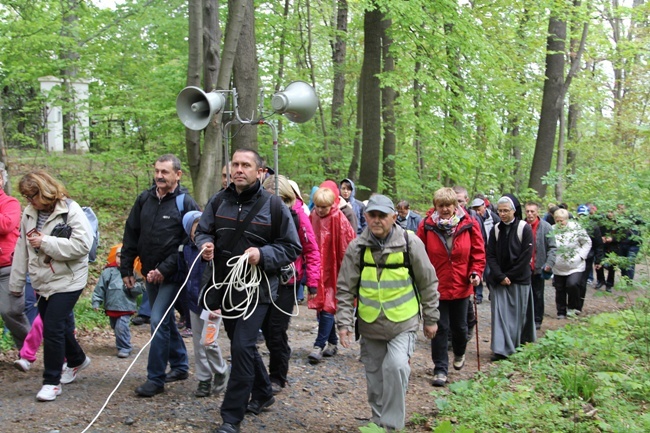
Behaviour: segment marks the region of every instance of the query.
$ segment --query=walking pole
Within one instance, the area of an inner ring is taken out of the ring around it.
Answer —
[[[480,364],[479,342],[479,334],[478,325],[479,325],[477,308],[476,295],[474,294],[473,302],[475,318],[476,322],[475,328],[476,338],[476,345],[477,363],[477,367],[479,372],[481,371]]]

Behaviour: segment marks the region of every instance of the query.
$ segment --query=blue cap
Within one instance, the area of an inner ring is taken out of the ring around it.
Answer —
[[[190,234],[195,220],[200,218],[202,214],[202,212],[194,210],[195,211],[190,211],[185,214],[183,218],[183,226],[185,231],[189,236]]]
[[[577,209],[577,214],[580,215],[589,215],[589,210],[588,206],[584,205],[579,205]]]

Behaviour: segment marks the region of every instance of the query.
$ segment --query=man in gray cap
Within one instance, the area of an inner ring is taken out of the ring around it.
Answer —
[[[434,269],[427,257],[423,242],[414,234],[406,231],[396,224],[395,206],[388,197],[381,195],[372,195],[365,210],[367,226],[359,236],[350,243],[344,256],[337,283],[337,298],[338,304],[336,319],[341,343],[344,348],[350,347],[355,326],[355,299],[359,299],[356,325],[360,336],[361,358],[366,370],[368,400],[372,411],[371,421],[387,429],[402,430],[405,424],[406,404],[405,399],[410,371],[409,360],[414,350],[420,313],[424,321],[424,337],[429,341],[436,335],[438,318],[438,280]]]

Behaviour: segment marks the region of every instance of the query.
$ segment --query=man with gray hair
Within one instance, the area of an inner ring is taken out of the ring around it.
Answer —
[[[440,315],[438,309],[438,279],[421,240],[414,233],[406,231],[396,224],[395,206],[388,197],[376,194],[371,197],[365,210],[367,225],[363,232],[348,245],[337,280],[337,298],[338,304],[336,318],[341,344],[346,348],[350,347],[355,327],[355,301],[358,300],[358,330],[361,337],[361,358],[366,370],[368,400],[372,411],[372,421],[388,430],[402,430],[405,424],[406,404],[405,399],[410,371],[409,361],[413,352],[421,313],[424,321],[423,332],[426,339],[430,340],[435,336]]]
[[[17,348],[21,348],[31,326],[24,312],[25,301],[24,292],[9,292],[9,277],[11,273],[13,253],[19,236],[19,229],[21,217],[21,205],[17,199],[6,194],[4,188],[8,177],[3,163],[0,169],[0,316],[11,333]]]

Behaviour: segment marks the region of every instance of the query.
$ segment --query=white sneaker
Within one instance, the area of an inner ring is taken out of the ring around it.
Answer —
[[[25,359],[21,358],[13,362],[14,367],[19,370],[25,372],[29,371],[32,363]]]
[[[60,384],[58,385],[44,385],[38,393],[36,397],[38,401],[51,401],[55,400],[57,396],[61,394],[62,388]]]
[[[453,366],[455,370],[461,370],[463,367],[465,363],[465,356],[464,354],[460,356],[454,356],[453,365]]]
[[[73,368],[69,368],[66,363],[64,364],[60,381],[63,384],[67,384],[72,382],[76,379],[78,372],[84,369],[90,365],[91,360],[87,355],[84,362],[79,366]]]

